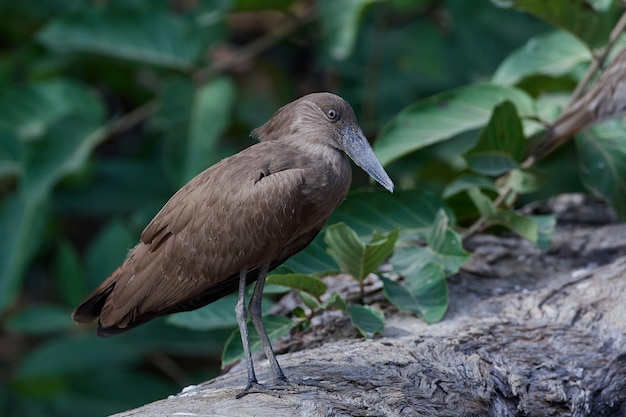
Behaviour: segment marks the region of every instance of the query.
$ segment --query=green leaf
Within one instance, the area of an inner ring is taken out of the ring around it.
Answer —
[[[569,33],[561,31],[555,31],[546,34],[542,34],[532,38],[521,48],[510,54],[499,66],[493,76],[492,82],[504,85],[513,85],[525,78],[534,75],[544,75],[557,77],[569,74],[580,64],[591,60],[591,53],[584,43]]]
[[[448,303],[448,289],[445,277],[445,273],[441,266],[433,263],[427,263],[420,270],[416,271],[412,274],[404,276],[405,281],[404,285],[381,276],[385,295],[390,302],[402,310],[412,312],[419,317],[422,317],[427,323],[431,324],[440,321],[443,317],[447,309]]]
[[[534,215],[529,217],[532,220],[537,224],[538,233],[538,237],[536,245],[540,250],[547,251],[550,247],[553,238],[556,231],[556,217],[553,215]]]
[[[121,342],[121,339],[105,339],[97,338],[93,334],[83,334],[74,337],[49,340],[27,353],[23,359],[17,374],[17,379],[26,379],[46,377],[90,369],[96,369],[103,366],[121,366],[136,361],[140,358],[140,351],[131,345]]]
[[[427,234],[439,209],[446,206],[445,202],[440,198],[429,192],[418,190],[400,190],[392,194],[385,191],[361,191],[350,193],[347,199],[333,214],[328,223],[331,224],[343,222],[356,231],[359,236],[363,238],[369,237],[374,230],[388,233],[397,229],[401,231],[403,237],[412,239],[417,235]],[[452,219],[454,214],[448,209],[448,215]]]
[[[525,155],[525,139],[521,122],[517,114],[515,106],[507,100],[495,107],[488,125],[482,133],[478,142],[465,156],[469,167],[474,171],[481,174],[497,176],[516,168]]]
[[[237,326],[235,311],[238,295],[232,294],[224,297],[204,307],[191,311],[174,314],[167,317],[166,322],[172,325],[183,328],[196,331],[204,331],[225,328],[232,328]]]
[[[112,220],[101,229],[94,239],[89,244],[85,257],[87,274],[90,284],[90,288],[94,288],[110,275],[125,259],[130,249],[134,247],[136,243],[136,239],[124,224],[116,220]]]
[[[295,272],[307,274],[311,274],[336,271],[337,267],[335,263],[326,251],[326,246],[323,241],[323,234],[319,234],[306,248],[290,258],[280,267],[273,271],[276,273],[290,273]]]
[[[42,137],[37,140],[28,142],[24,149],[24,172],[22,176],[21,191],[27,199],[41,199],[45,197],[58,181],[68,174],[75,172],[81,168],[93,150],[105,137],[100,123],[94,120],[95,115],[89,118],[72,116],[64,117],[52,124]]]
[[[497,192],[498,188],[495,184],[493,179],[473,174],[463,174],[451,182],[447,185],[442,194],[444,198],[448,198],[459,193],[466,191],[471,188],[476,187]]]
[[[213,80],[209,83],[199,87],[194,95],[189,122],[189,137],[187,143],[186,160],[184,166],[183,180],[185,183],[216,161],[216,148],[220,138],[230,121],[230,114],[235,100],[235,87],[230,79],[223,77]]]
[[[387,165],[392,161],[410,153],[425,147],[448,139],[463,132],[479,128],[487,123],[492,113],[493,107],[508,99],[513,103],[522,117],[534,115],[533,101],[526,93],[519,89],[484,83],[471,85],[442,93],[419,101],[405,108],[383,128],[374,146],[377,156],[383,165]]]
[[[201,39],[189,24],[179,15],[152,10],[128,9],[106,7],[101,9],[89,9],[83,8],[67,14],[58,16],[49,22],[38,34],[38,39],[46,46],[56,51],[90,53],[164,67],[185,70],[191,69],[198,58],[202,47]]]
[[[621,13],[618,2],[613,2],[610,8],[596,6],[593,1],[551,0],[549,6],[542,0],[501,0],[496,3],[504,7],[510,7],[527,12],[575,35],[590,47],[598,47],[604,45],[608,40],[610,33]]]
[[[576,136],[576,143],[580,164],[580,174],[585,187],[608,202],[622,219],[626,219],[626,127],[622,121],[615,120],[603,123],[582,132]]]
[[[507,210],[497,208],[489,198],[483,194],[476,188],[468,190],[468,194],[488,226],[495,225],[501,225],[515,232],[533,243],[537,244],[538,240],[538,226],[536,222],[529,218]]]
[[[346,311],[353,324],[362,335],[367,338],[370,338],[384,330],[385,318],[382,313],[370,306],[364,305],[349,305]]]
[[[347,303],[340,294],[334,291],[327,300],[322,303],[321,307],[325,309],[334,308],[342,311],[346,311],[347,307]]]
[[[324,240],[328,247],[328,253],[337,263],[343,271],[353,276],[357,281],[361,281],[369,274],[377,270],[381,263],[390,256],[393,251],[399,233],[398,229],[385,235],[374,233],[371,241],[366,244],[361,241],[355,232],[344,223],[337,223],[327,228]]]
[[[30,200],[26,202],[13,193],[0,201],[0,236],[5,237],[0,240],[0,313],[8,308],[15,299],[19,290],[22,277],[27,265],[41,242],[42,235],[47,213],[47,206],[45,201],[39,200]]]
[[[3,110],[0,114],[0,128],[12,131],[19,138],[26,141],[34,139],[45,133],[51,125],[65,117],[71,115],[83,120],[92,120],[95,124],[102,123],[104,116],[104,109],[98,97],[90,90],[78,83],[60,79],[50,81],[17,86],[3,90],[0,96],[0,106]]]
[[[293,327],[297,324],[290,319],[282,316],[274,315],[267,315],[262,318],[268,334],[271,341],[274,341],[288,334]],[[243,347],[239,330],[238,328],[230,336],[226,342],[222,356],[222,368],[244,357]],[[248,322],[248,329],[251,352],[254,352],[262,348],[262,343],[252,324]]]
[[[390,261],[394,270],[404,277],[415,275],[427,265],[431,263],[439,265],[450,275],[456,273],[469,259],[471,255],[463,249],[461,236],[449,229],[449,219],[444,211],[440,210],[433,224],[429,235],[427,238],[428,245],[426,247],[414,246],[403,247],[396,250]]]
[[[328,288],[326,284],[321,280],[310,275],[302,274],[297,274],[275,274],[268,276],[266,283],[271,284],[284,286],[293,289],[303,291],[316,297],[319,297],[325,293]]]
[[[46,304],[39,304],[28,308],[12,316],[7,320],[6,329],[12,332],[23,334],[36,335],[43,335],[60,331],[74,328],[75,324],[71,319],[71,310],[54,305]]]
[[[358,22],[360,14],[365,7],[376,0],[345,0],[341,1],[329,0],[319,0],[317,4],[319,8],[321,22],[324,29],[324,46],[328,54],[333,58],[337,60],[342,60],[347,58],[352,52],[355,42],[358,29]]]
[[[85,273],[83,269],[79,255],[74,246],[68,240],[61,240],[56,252],[53,266],[54,276],[54,283],[56,284],[59,294],[68,306],[75,306],[79,304],[88,292],[85,286]]]

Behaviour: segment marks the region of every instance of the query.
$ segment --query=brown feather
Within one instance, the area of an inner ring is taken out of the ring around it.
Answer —
[[[79,305],[72,315],[77,322],[89,322],[99,317],[99,335],[107,336],[125,331],[160,315],[196,309],[236,290],[241,271],[247,271],[248,282],[256,280],[260,265],[269,265],[271,270],[308,245],[321,229],[332,212],[345,198],[351,182],[351,169],[342,149],[342,126],[360,130],[350,106],[342,99],[331,94],[321,93],[304,97],[280,109],[269,122],[252,132],[261,141],[205,170],[180,189],[166,204],[142,232],[138,245],[132,249],[123,264]],[[326,116],[329,108],[339,111],[343,119],[337,124],[327,121]]]

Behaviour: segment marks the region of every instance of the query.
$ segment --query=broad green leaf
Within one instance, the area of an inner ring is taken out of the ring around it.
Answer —
[[[427,247],[415,246],[406,246],[397,249],[390,261],[394,270],[404,277],[415,275],[427,265],[433,263],[441,266],[449,276],[455,273],[469,260],[471,255],[463,249],[461,237],[456,233],[449,229],[449,219],[443,210],[440,210],[427,237]]]
[[[274,315],[265,315],[263,319],[266,330],[271,341],[274,341],[288,334],[293,327],[297,324],[290,319],[282,316]],[[239,330],[238,328],[230,336],[226,342],[222,356],[222,368],[244,357],[243,347]],[[248,322],[248,329],[251,352],[254,352],[262,348],[262,343],[252,324]]]
[[[326,309],[330,308],[334,308],[342,311],[346,311],[347,307],[347,303],[339,293],[333,292],[327,300],[322,303],[322,308]]]
[[[292,273],[294,272],[308,274],[337,271],[337,266],[331,257],[326,253],[326,246],[323,241],[323,233],[320,233],[306,248],[290,258],[280,267],[273,271],[276,273]]]
[[[507,210],[496,207],[491,200],[476,188],[468,190],[468,194],[488,226],[497,225],[503,226],[515,232],[533,243],[537,244],[538,240],[538,226],[536,222],[529,218]]]
[[[537,190],[541,185],[541,180],[538,175],[532,172],[524,171],[518,169],[514,169],[509,172],[504,179],[504,180],[500,185],[501,188],[509,188],[519,194],[526,194]]]
[[[218,78],[198,88],[194,96],[191,111],[189,125],[189,135],[187,146],[186,160],[184,166],[183,182],[186,182],[218,160],[216,156],[216,147],[223,132],[230,122],[230,114],[235,100],[235,86],[228,78]]]
[[[346,311],[353,324],[362,335],[367,338],[370,338],[384,330],[385,318],[382,313],[370,306],[366,305],[358,305],[354,304],[347,307]]]
[[[219,78],[206,86],[196,86],[190,79],[174,78],[166,83],[160,94],[161,105],[151,121],[153,127],[166,136],[168,170],[175,183],[181,186],[196,174],[222,158],[224,150],[217,146],[222,133],[230,121],[230,114],[234,98],[234,88],[232,82],[226,78]]]
[[[465,156],[470,169],[480,174],[498,176],[516,168],[525,155],[525,139],[521,122],[514,105],[508,100],[496,106],[490,119],[478,142]]]
[[[556,217],[553,215],[532,215],[534,216],[529,216],[537,225],[538,232],[537,247],[543,251],[547,251],[550,247],[553,238],[556,231]]]
[[[373,192],[367,191],[359,191],[351,193],[346,200],[331,217],[328,223],[333,224],[339,222],[344,222],[362,238],[369,238],[374,230],[381,232],[389,232],[398,229],[405,238],[412,238],[416,235],[428,233],[439,209],[446,206],[445,202],[440,198],[429,192],[418,190],[400,190],[392,194],[382,190]],[[454,214],[448,209],[448,215],[452,219]]]
[[[49,81],[18,86],[3,90],[0,94],[0,106],[3,110],[0,114],[0,128],[11,131],[19,138],[23,140],[32,140],[44,134],[50,126],[59,120],[70,115],[83,120],[92,120],[95,124],[101,123],[104,117],[104,110],[102,104],[94,92],[75,82],[59,79]]]
[[[307,307],[312,311],[314,311],[321,308],[321,304],[316,299],[309,295],[305,293],[301,292],[299,295],[306,307]]]
[[[295,274],[274,274],[269,276],[266,281],[267,284],[281,285],[293,289],[303,291],[316,297],[319,297],[325,293],[328,287],[323,281],[310,275],[293,273]]]
[[[405,283],[399,283],[384,277],[380,277],[384,285],[383,289],[387,299],[401,310],[410,311],[418,316],[423,318],[427,323],[432,324],[442,319],[448,306],[448,289],[445,278],[445,273],[441,266],[433,263],[428,263],[419,270],[412,274],[404,276]]]
[[[544,75],[556,77],[569,74],[580,64],[591,60],[591,52],[579,39],[567,32],[561,31],[555,31],[531,38],[524,46],[510,54],[497,69],[492,79],[494,83],[505,85],[514,85],[526,77],[534,75]]]
[[[116,220],[112,220],[101,229],[94,239],[90,242],[85,256],[86,262],[86,269],[90,287],[89,289],[93,289],[105,279],[123,262],[127,255],[129,250],[134,247],[137,242],[136,238],[132,234],[125,225]]]
[[[101,9],[89,9],[83,8],[73,12],[58,16],[50,21],[38,34],[39,41],[54,51],[90,53],[169,68],[189,70],[195,64],[201,51],[202,41],[194,29],[179,15],[150,10],[126,9],[106,7]]]
[[[166,320],[167,323],[175,326],[191,330],[200,331],[204,331],[225,328],[232,328],[237,326],[235,311],[238,295],[234,294],[230,294],[206,306],[192,311],[179,313],[168,316]]]
[[[8,308],[14,301],[20,287],[22,277],[27,265],[40,243],[47,214],[47,206],[45,201],[39,200],[33,200],[25,201],[14,193],[0,200],[0,236],[4,236],[0,241],[0,313]]]
[[[548,6],[544,0],[499,0],[495,3],[502,7],[510,7],[527,12],[573,34],[583,41],[592,48],[604,45],[607,41],[611,31],[618,19],[620,14],[619,2],[613,2],[611,7],[598,7],[598,2],[587,1],[551,0]]]
[[[18,313],[13,315],[7,320],[6,329],[11,332],[23,334],[36,335],[43,335],[60,331],[74,328],[75,324],[71,318],[71,310],[50,304],[37,304]]]
[[[498,192],[498,188],[495,184],[493,179],[473,174],[463,174],[447,185],[442,194],[444,198],[448,198],[459,193],[466,191],[470,188],[477,187],[481,189],[485,189]]]
[[[369,243],[363,243],[355,232],[344,223],[337,223],[327,228],[324,240],[328,247],[328,253],[335,260],[342,270],[353,276],[357,281],[361,281],[369,274],[377,270],[381,263],[390,256],[393,251],[399,233],[398,229],[385,235],[375,233]]]
[[[90,369],[95,369],[105,366],[121,366],[137,361],[140,357],[141,352],[132,345],[120,342],[121,339],[104,339],[98,338],[91,334],[83,334],[73,337],[49,340],[27,353],[23,359],[17,374],[17,379],[25,379],[46,377]]]
[[[235,308],[238,298],[238,294],[230,294],[210,304],[198,309],[191,311],[178,313],[168,316],[166,320],[167,323],[178,327],[195,331],[205,331],[219,329],[231,329],[237,326],[237,322],[235,312]],[[273,303],[263,297],[262,302],[262,311],[268,311],[271,307]]]
[[[85,286],[85,273],[78,253],[75,247],[67,240],[61,240],[57,248],[53,265],[54,277],[54,282],[56,285],[57,291],[67,306],[75,306],[79,304],[87,293]]]
[[[331,57],[337,60],[342,60],[347,58],[352,52],[355,42],[358,29],[358,20],[363,9],[369,4],[378,0],[345,0],[341,1],[329,0],[319,0],[317,4],[319,8],[321,22],[324,28],[324,45],[327,52]]]
[[[626,128],[623,122],[615,120],[603,123],[582,132],[576,136],[576,145],[580,162],[580,173],[583,183],[588,190],[606,200],[615,210],[621,219],[626,218]]]
[[[104,138],[103,130],[99,123],[90,118],[68,116],[62,118],[51,125],[47,131],[37,140],[28,142],[24,149],[24,171],[22,176],[21,191],[25,198],[35,200],[44,198],[59,180],[65,176],[80,169],[93,150]]]
[[[518,89],[493,84],[483,83],[459,88],[455,90],[444,92],[417,102],[405,108],[383,128],[374,146],[377,156],[383,165],[387,165],[392,161],[410,153],[425,147],[448,139],[463,132],[479,128],[487,123],[495,106],[507,100],[513,103],[521,117],[534,115],[533,101],[526,93]]]
[[[17,177],[22,171],[21,161],[22,145],[14,132],[10,131],[9,129],[0,127],[0,181],[2,181],[6,178]]]

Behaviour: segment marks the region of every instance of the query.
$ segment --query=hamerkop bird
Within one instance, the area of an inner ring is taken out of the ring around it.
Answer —
[[[269,121],[251,133],[260,142],[202,171],[172,197],[142,232],[139,243],[130,252],[126,259],[73,313],[73,319],[81,324],[99,319],[98,336],[108,336],[118,334],[161,315],[197,309],[237,290],[239,294],[236,315],[242,338],[248,370],[247,387],[240,395],[261,389],[255,375],[248,342],[245,290],[248,283],[257,281],[249,306],[251,320],[262,341],[277,382],[285,382],[286,378],[276,359],[262,321],[261,300],[264,283],[267,273],[307,246],[322,228],[332,212],[346,198],[351,182],[351,168],[344,153],[389,191],[393,192],[393,184],[377,159],[360,128],[350,105],[340,97],[329,93],[315,93],[303,97],[279,109]]]

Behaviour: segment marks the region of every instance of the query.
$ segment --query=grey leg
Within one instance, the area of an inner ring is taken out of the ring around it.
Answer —
[[[245,295],[246,285],[246,271],[242,270],[240,273],[239,290],[238,300],[235,309],[237,322],[240,330],[246,363],[247,364],[248,378],[246,389],[239,395],[246,395],[243,393],[258,382],[255,374],[250,348],[247,324],[248,313],[246,309]]]
[[[263,290],[269,266],[267,265],[262,265],[259,274],[257,282],[250,302],[249,309],[252,322],[263,344],[266,355],[274,372],[274,376],[277,382],[285,382],[287,380],[277,360],[268,335],[262,320],[262,298]]]

